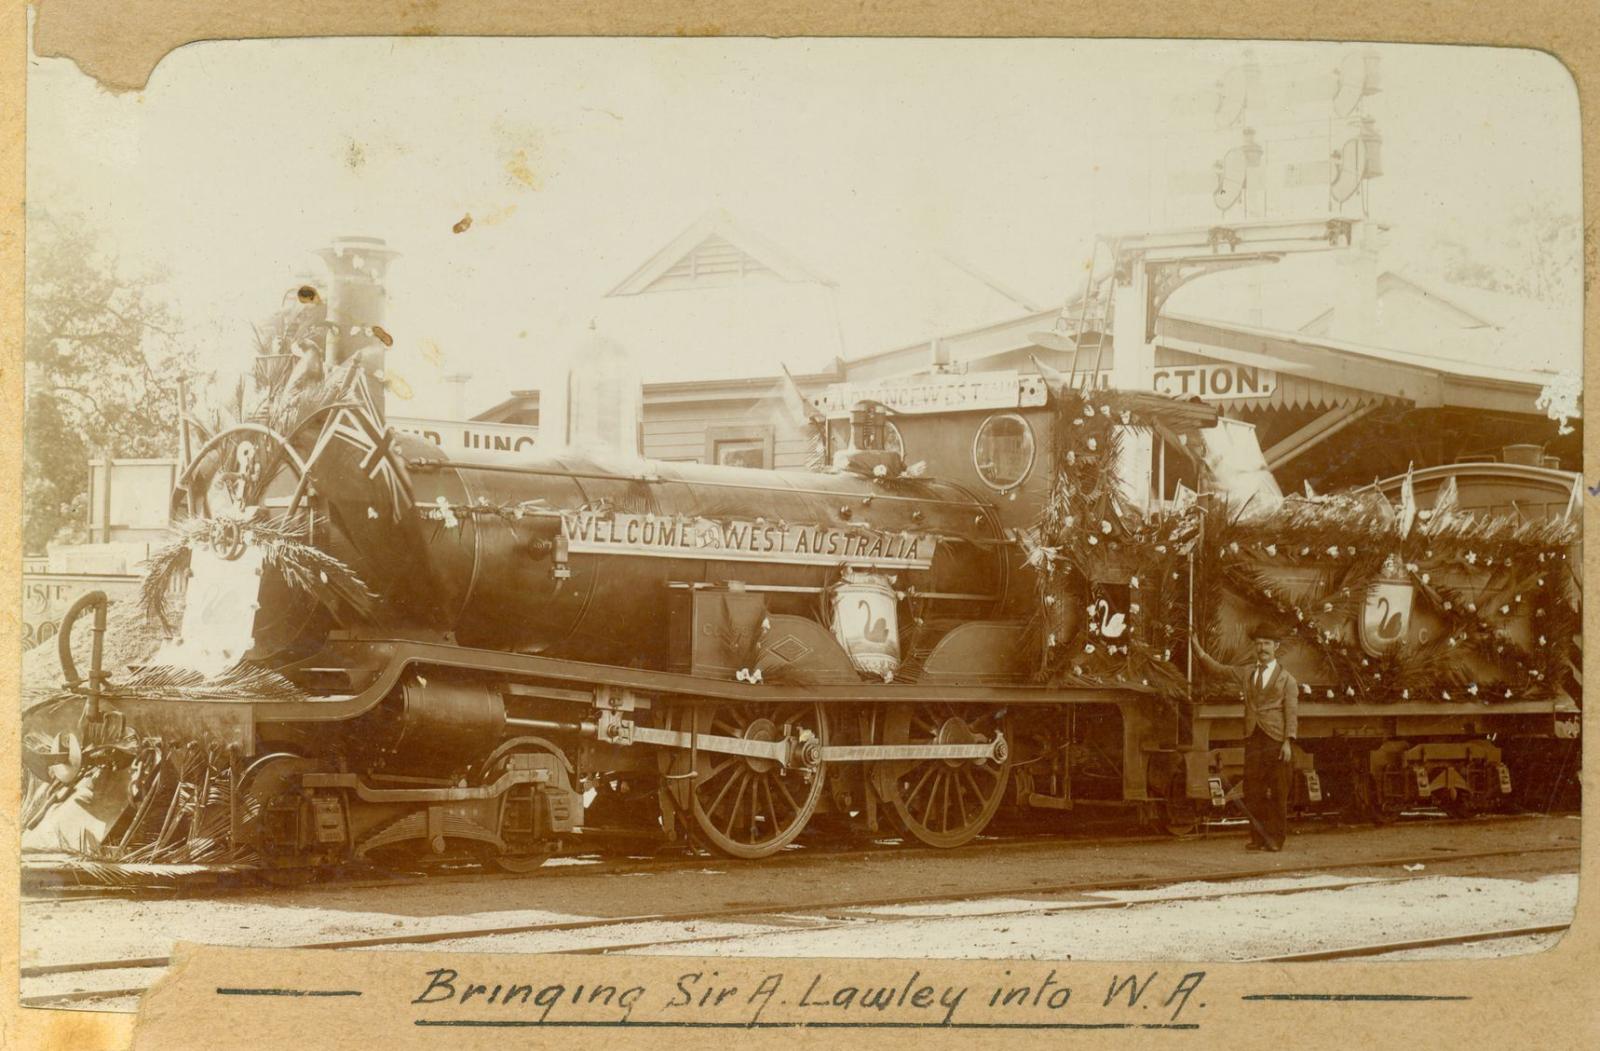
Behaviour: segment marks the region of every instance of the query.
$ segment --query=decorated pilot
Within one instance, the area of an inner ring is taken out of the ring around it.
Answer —
[[[1194,653],[1204,667],[1214,674],[1229,677],[1238,684],[1243,698],[1245,747],[1244,806],[1252,828],[1247,849],[1281,851],[1287,835],[1291,743],[1297,734],[1297,706],[1299,687],[1293,676],[1277,662],[1283,635],[1275,626],[1263,623],[1250,633],[1256,656],[1254,664],[1235,666],[1220,663],[1204,650],[1197,638],[1190,638]]]

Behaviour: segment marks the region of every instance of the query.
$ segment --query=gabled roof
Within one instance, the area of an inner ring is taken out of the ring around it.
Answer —
[[[728,275],[731,279],[750,274],[769,274],[784,281],[834,286],[834,282],[804,265],[775,243],[741,226],[724,209],[716,208],[704,214],[607,294],[612,297],[692,287],[694,275],[706,272]]]
[[[1463,301],[1464,289],[1450,292],[1394,270],[1385,270],[1378,275],[1378,294],[1397,289],[1407,289],[1426,300],[1443,307],[1452,314],[1466,327],[1478,327],[1501,328],[1500,324],[1471,309]]]

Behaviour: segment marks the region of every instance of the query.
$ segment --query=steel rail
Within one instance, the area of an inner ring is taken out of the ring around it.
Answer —
[[[840,862],[885,855],[954,857],[1003,849],[1009,852],[1177,842],[1181,840],[1242,835],[1244,827],[1208,829],[1202,833],[1179,838],[1167,833],[1106,834],[1098,829],[1080,837],[1052,829],[1005,834],[986,834],[967,844],[952,848],[926,846],[915,841],[877,842],[894,836],[876,835],[874,846],[804,844],[804,849],[751,860],[702,853],[670,858],[630,855],[607,859],[600,853],[606,841],[651,839],[653,845],[667,846],[659,832],[634,832],[600,827],[586,832],[580,839],[594,839],[594,850],[579,850],[556,857],[597,858],[593,863],[542,870],[537,879],[567,878],[659,872],[701,867],[709,862],[737,867],[758,866],[771,869],[826,860]],[[183,886],[124,888],[78,883],[36,888],[40,896],[24,899],[30,908],[88,904],[103,900],[220,898],[272,891],[263,885],[218,886],[197,882]],[[345,890],[529,879],[530,874],[478,870],[422,872],[412,869],[388,876],[365,874],[343,879],[334,874],[317,885]],[[1543,814],[1481,814],[1468,817],[1415,816],[1397,821],[1406,826],[1425,824],[1431,828],[1547,819]],[[1321,837],[1372,831],[1371,826],[1303,824],[1298,832]],[[211,894],[182,894],[182,890],[208,886]],[[47,875],[60,869],[35,867],[34,874]],[[30,875],[26,863],[22,875]]]
[[[1415,949],[1448,946],[1519,937],[1534,936],[1567,931],[1571,924],[1562,923],[1518,928],[1498,929],[1383,943],[1379,943],[1256,958],[1246,962],[1308,962],[1378,956]]]
[[[356,949],[400,945],[416,945],[513,935],[563,932],[654,923],[683,923],[776,914],[825,913],[889,906],[972,900],[976,896],[940,892],[918,895],[895,895],[877,898],[823,900],[809,903],[745,905],[698,911],[646,913],[565,921],[434,931],[308,942],[284,947],[296,949]],[[1312,868],[1320,870],[1397,867],[1420,862],[1440,863],[1578,851],[1578,845],[1489,851],[1441,856],[1435,853],[1297,867],[1235,869],[1215,872],[1027,885],[985,889],[980,896],[997,898],[1048,895],[1152,887],[1175,882],[1221,882],[1282,876]],[[96,971],[164,967],[171,961],[168,956],[55,964],[31,965],[18,969],[21,978]],[[1141,903],[1115,903],[1119,908]]]

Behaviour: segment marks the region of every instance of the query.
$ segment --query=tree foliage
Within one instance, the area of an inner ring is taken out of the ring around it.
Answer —
[[[86,221],[31,213],[26,278],[25,366],[26,370],[23,475],[23,527],[25,552],[41,553],[52,539],[78,539],[87,520],[90,456],[104,454],[119,457],[168,457],[176,452],[176,381],[193,366],[193,354],[178,343],[172,311],[155,294],[156,275],[122,276],[115,260],[102,253]]]
[[[1570,305],[1579,301],[1583,290],[1584,231],[1580,215],[1548,199],[1536,196],[1520,205],[1505,225],[1479,228],[1479,240],[1471,247],[1453,235],[1441,234],[1434,239],[1435,263],[1443,278],[1451,283],[1516,295],[1555,304]]]

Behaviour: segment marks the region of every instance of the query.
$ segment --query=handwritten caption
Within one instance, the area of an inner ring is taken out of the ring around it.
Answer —
[[[648,985],[468,974],[445,966],[423,972],[410,1003],[428,1008],[418,1025],[657,1025],[683,1023],[741,1026],[796,1025],[831,1026],[985,1026],[1117,1028],[1193,1028],[1204,1003],[1194,998],[1205,978],[1205,971],[1114,973],[1066,984],[1056,968],[1041,965],[1037,970],[1006,970],[1000,982],[968,985],[925,979],[922,968],[910,967],[899,973],[876,972],[872,980],[825,970],[773,971],[728,979],[711,967],[682,971],[672,980]]]

